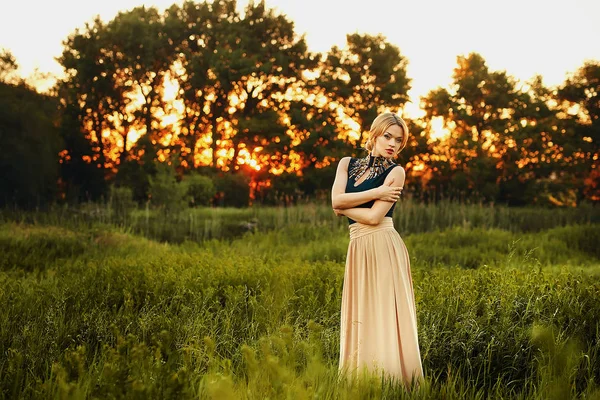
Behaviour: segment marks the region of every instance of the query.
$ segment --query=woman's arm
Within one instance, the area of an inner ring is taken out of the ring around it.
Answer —
[[[373,224],[372,221],[372,208],[351,208],[349,209],[345,209],[341,210],[341,214],[348,217],[357,222],[369,225]]]
[[[379,198],[379,191],[377,187],[369,190],[353,193],[345,193],[348,177],[348,168],[350,157],[343,157],[338,164],[336,175],[331,192],[332,202],[332,208],[339,209],[348,209],[356,206]]]
[[[393,203],[391,202],[380,200],[376,200],[371,208],[358,208],[344,209],[339,211],[344,215],[356,221],[364,224],[375,225],[379,224],[385,216],[391,207]],[[405,170],[400,166],[394,168],[388,175],[383,185],[390,184],[395,187],[403,187],[405,179]]]
[[[381,200],[393,203],[397,201],[402,189],[403,181],[401,185],[393,185],[394,180],[388,180],[381,186],[364,191],[349,193],[345,193],[348,177],[348,168],[350,157],[345,157],[340,160],[337,168],[336,175],[332,189],[332,208],[337,209],[349,209],[374,200]]]
[[[338,194],[334,199],[332,196],[332,207],[340,209],[349,209],[359,205],[379,198],[378,188],[371,189],[359,192],[347,193]]]

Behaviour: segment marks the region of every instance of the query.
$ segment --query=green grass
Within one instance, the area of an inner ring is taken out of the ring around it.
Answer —
[[[231,239],[242,236],[246,232],[266,232],[300,224],[325,227],[330,230],[347,230],[347,218],[335,216],[329,204],[309,203],[291,207],[256,207],[242,209],[228,208],[206,208],[184,209],[176,213],[167,214],[148,208],[130,210],[126,212],[117,211],[108,205],[93,203],[74,205],[53,206],[50,210],[40,211],[0,210],[0,222],[21,222],[31,224],[52,225],[77,229],[84,227],[108,225],[121,227],[124,231],[134,233],[159,241],[181,243],[187,240],[200,241],[215,239]],[[534,233],[557,227],[572,225],[600,224],[600,207],[584,206],[577,208],[546,208],[534,207],[512,208],[496,205],[468,204],[446,201],[435,204],[423,204],[404,198],[398,204],[394,213],[394,223],[398,231],[406,235],[447,229],[453,227],[491,229],[499,229],[512,232]]]
[[[290,209],[290,222],[267,231],[242,234],[228,239],[182,240],[167,245],[133,234],[130,228],[98,222],[65,225],[6,222],[0,225],[0,378],[0,398],[244,398],[248,399],[311,398],[351,399],[404,398],[482,399],[487,398],[600,398],[600,296],[598,243],[599,225],[553,224],[549,229],[523,230],[458,225],[422,232],[400,232],[409,250],[417,305],[419,338],[426,380],[418,390],[408,393],[400,385],[370,375],[353,384],[338,378],[339,315],[348,230],[327,220],[320,224],[299,221],[300,211]]]

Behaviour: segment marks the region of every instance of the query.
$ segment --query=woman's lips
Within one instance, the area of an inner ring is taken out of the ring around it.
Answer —
[[[393,150],[387,149],[386,151],[390,154],[394,153],[393,152]]]

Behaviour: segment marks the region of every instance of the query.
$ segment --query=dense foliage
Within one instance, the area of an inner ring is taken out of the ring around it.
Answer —
[[[210,203],[219,206],[258,204],[291,204],[303,198],[326,198],[333,181],[337,161],[345,155],[364,156],[360,148],[374,117],[383,110],[402,111],[412,82],[406,71],[408,59],[382,35],[348,34],[345,48],[334,47],[322,55],[310,51],[290,20],[259,2],[250,2],[241,13],[233,0],[175,4],[161,12],[155,8],[139,7],[119,14],[110,21],[94,20],[67,36],[59,62],[66,72],[49,97],[36,94],[33,89],[14,82],[15,58],[5,51],[0,56],[0,75],[3,105],[0,117],[0,138],[4,146],[0,154],[2,202],[26,206],[62,200],[73,203],[109,197],[111,184],[130,188],[138,204],[152,199],[151,181],[166,163],[175,169],[178,182],[194,172],[210,177],[216,189]],[[450,86],[435,89],[420,100],[424,117],[409,119],[411,138],[398,160],[407,170],[406,193],[430,202],[450,198],[520,205],[572,206],[600,200],[598,162],[600,62],[589,60],[556,88],[545,87],[540,76],[529,82],[519,82],[505,71],[491,71],[480,54],[458,55]],[[23,171],[44,171],[36,185]],[[445,136],[439,137],[441,126],[448,130]],[[246,194],[238,188],[241,183],[247,187]]]

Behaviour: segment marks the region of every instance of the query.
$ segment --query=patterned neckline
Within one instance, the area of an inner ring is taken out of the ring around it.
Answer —
[[[358,177],[362,177],[365,172],[369,169],[369,173],[366,179],[362,181],[359,185],[370,179],[374,178],[380,175],[384,172],[391,166],[396,164],[391,159],[381,156],[373,156],[371,153],[366,156],[359,159],[354,163],[349,172],[349,177],[354,179],[355,183]]]

